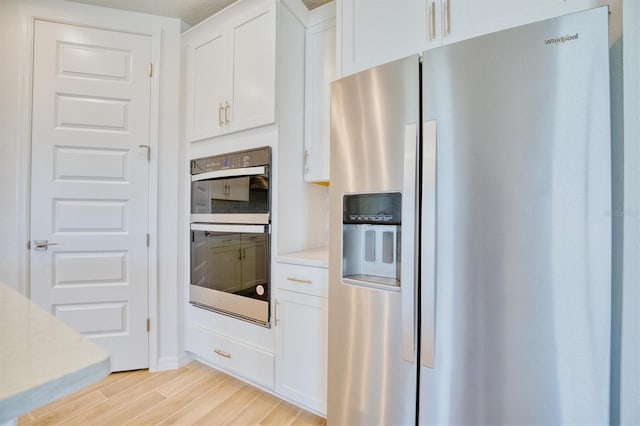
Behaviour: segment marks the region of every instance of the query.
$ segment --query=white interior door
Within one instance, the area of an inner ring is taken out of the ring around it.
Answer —
[[[148,368],[148,334],[146,324],[148,313],[148,189],[149,167],[146,148],[149,144],[150,84],[148,69],[151,59],[151,37],[40,21],[36,21],[34,39],[31,196],[31,298],[53,314],[90,338],[110,352],[113,371]]]

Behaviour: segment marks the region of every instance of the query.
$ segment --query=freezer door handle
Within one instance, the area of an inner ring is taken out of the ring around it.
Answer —
[[[436,120],[423,122],[422,169],[422,194],[421,217],[421,259],[420,263],[421,271],[421,339],[420,362],[424,367],[434,368],[435,353],[436,311],[436,206],[436,165]]]
[[[415,363],[416,345],[416,262],[415,250],[416,246],[415,228],[417,213],[416,205],[417,191],[417,165],[417,124],[405,125],[404,158],[404,167],[401,222],[402,226],[401,249],[401,285],[403,359]]]

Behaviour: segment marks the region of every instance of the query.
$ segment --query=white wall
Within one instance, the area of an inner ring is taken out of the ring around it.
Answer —
[[[158,128],[152,130],[152,169],[158,169],[157,190],[157,206],[152,206],[152,211],[157,212],[157,232],[151,228],[152,241],[151,254],[155,267],[151,274],[151,307],[152,329],[150,345],[151,368],[174,368],[181,360],[184,352],[182,319],[183,297],[178,274],[178,225],[182,214],[177,203],[179,192],[179,168],[182,151],[178,136],[179,58],[181,21],[174,19],[85,5],[61,0],[0,0],[0,90],[0,110],[2,119],[0,129],[0,280],[28,294],[28,253],[25,242],[29,239],[28,226],[28,206],[30,95],[31,68],[30,23],[34,17],[95,27],[153,35],[153,50],[155,58],[162,60],[156,68],[157,78],[155,100]],[[155,199],[153,186],[151,200]]]
[[[17,267],[18,262],[17,205],[17,188],[15,179],[17,170],[17,143],[16,136],[17,130],[16,121],[17,117],[16,110],[18,91],[18,53],[17,49],[19,37],[18,0],[0,0],[0,7],[0,176],[0,281],[14,288],[18,288],[20,274]]]

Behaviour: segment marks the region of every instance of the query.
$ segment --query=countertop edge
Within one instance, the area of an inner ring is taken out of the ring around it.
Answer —
[[[318,247],[310,249],[294,252],[281,254],[274,256],[274,261],[278,263],[292,264],[305,266],[324,268],[328,268],[328,247]]]
[[[47,382],[35,388],[29,389],[8,398],[2,401],[2,411],[0,415],[0,424],[7,421],[14,419],[26,413],[79,390],[102,379],[111,373],[110,358],[106,353],[104,358],[77,371]]]

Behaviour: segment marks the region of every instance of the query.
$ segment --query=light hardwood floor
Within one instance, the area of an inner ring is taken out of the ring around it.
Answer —
[[[190,425],[326,425],[325,419],[308,412],[203,364],[195,361],[183,367],[172,371],[151,373],[147,370],[114,373],[102,380],[78,392],[21,416],[18,420],[18,425],[155,425],[163,424]]]

